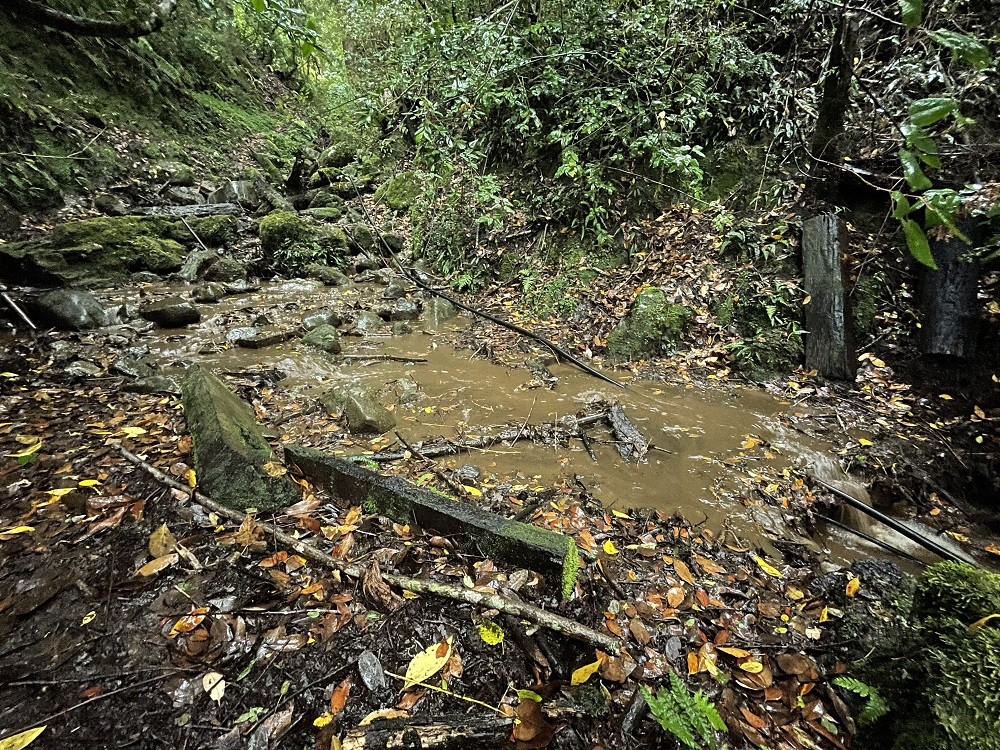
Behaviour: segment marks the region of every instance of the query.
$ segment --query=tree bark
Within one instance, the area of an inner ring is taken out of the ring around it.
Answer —
[[[59,11],[34,0],[7,0],[3,5],[3,10],[17,18],[39,23],[53,29],[79,36],[92,36],[104,38],[135,38],[145,36],[158,31],[175,9],[177,0],[158,0],[152,8],[143,16],[123,21],[113,21],[89,18]]]
[[[802,248],[804,289],[811,297],[809,304],[805,305],[806,341],[806,368],[818,370],[819,376],[853,382],[856,374],[856,355],[853,343],[853,322],[845,286],[846,274],[842,263],[844,226],[836,214],[825,214],[806,220],[803,225]]]
[[[980,264],[971,254],[972,247],[960,239],[949,234],[945,239],[931,239],[931,249],[939,270],[924,268],[921,289],[922,333],[922,350],[924,354],[967,357],[973,354],[978,313],[977,295]],[[959,229],[977,244],[982,232],[975,219],[966,219],[958,223]]]

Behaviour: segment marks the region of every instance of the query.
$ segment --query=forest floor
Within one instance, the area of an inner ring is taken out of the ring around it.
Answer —
[[[662,737],[640,694],[676,672],[715,701],[733,747],[844,748],[852,743],[855,711],[832,681],[899,617],[900,570],[878,559],[836,564],[808,537],[820,527],[816,513],[835,514],[835,500],[812,483],[808,471],[774,460],[778,447],[751,433],[727,455],[706,458],[736,478],[727,501],[776,520],[753,542],[731,528],[691,522],[667,509],[601,505],[587,477],[541,484],[514,476],[462,475],[460,460],[423,461],[389,434],[370,440],[348,435],[337,415],[314,410],[260,366],[226,376],[230,386],[250,402],[276,445],[296,441],[349,455],[405,454],[380,468],[453,494],[460,484],[469,503],[573,536],[583,556],[573,596],[562,600],[558,583],[422,528],[363,513],[360,506],[328,495],[289,466],[303,499],[281,512],[226,520],[125,458],[122,448],[184,485],[192,480],[192,448],[177,395],[128,393],[113,365],[123,350],[146,339],[118,330],[4,336],[0,413],[0,740],[45,725],[34,746],[170,748],[369,747],[420,737],[424,747],[602,748],[659,746]],[[789,430],[826,445],[847,469],[864,471],[883,495],[907,500],[910,515],[988,565],[1000,552],[989,529],[975,524],[944,485],[976,449],[992,449],[999,412],[927,384],[902,382],[885,354],[868,351],[854,384],[831,384],[803,371],[758,385],[787,408],[779,419]],[[643,257],[629,267],[600,271],[586,287],[575,288],[576,315],[550,318],[524,308],[522,283],[499,284],[467,302],[518,322],[597,366],[605,333],[627,310],[641,285],[668,285],[683,291],[696,316],[684,345],[676,354],[605,372],[625,383],[730,394],[742,379],[730,363],[733,335],[708,312],[711,298],[731,292],[736,276],[716,265],[711,218],[680,208],[657,223]],[[604,650],[498,611],[380,585],[378,570],[444,582],[542,606],[623,643],[619,651]],[[515,334],[478,320],[436,333],[434,346],[462,349],[532,378],[523,363],[546,355]],[[364,582],[307,559],[279,543],[260,525],[269,522],[334,557],[377,572]],[[356,313],[378,303],[364,282],[347,302]],[[539,420],[521,426],[532,441],[559,443]],[[96,368],[84,373],[69,366],[82,360]]]

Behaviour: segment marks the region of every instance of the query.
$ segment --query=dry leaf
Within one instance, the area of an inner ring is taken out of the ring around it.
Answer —
[[[695,585],[695,580],[690,571],[687,565],[678,559],[674,559],[673,566],[679,577],[685,582],[692,585]]]
[[[598,660],[574,670],[571,677],[571,685],[574,686],[586,683],[590,678],[594,674],[599,670],[602,664],[603,660],[599,659]]]
[[[145,564],[137,571],[137,575],[147,577],[158,573],[170,566],[177,563],[180,556],[176,553],[170,553],[157,558]]]
[[[396,709],[381,709],[368,714],[359,722],[358,727],[367,726],[377,719],[387,719],[402,718],[408,716],[407,711]]]
[[[378,561],[373,559],[366,571],[362,580],[362,590],[366,598],[373,607],[387,613],[392,613],[399,609],[405,602],[403,598],[396,594],[382,576]]]
[[[202,685],[205,692],[209,694],[210,698],[220,704],[224,695],[227,685],[223,675],[217,672],[209,672],[202,678]]]
[[[451,654],[454,636],[449,636],[447,640],[430,646],[413,657],[408,666],[404,676],[405,680],[404,691],[418,682],[424,682],[436,674],[445,666]]]
[[[352,678],[348,676],[335,688],[331,697],[330,712],[334,717],[341,712],[344,708],[348,699],[352,682]]]
[[[149,552],[155,558],[159,558],[169,554],[175,550],[177,543],[176,539],[165,523],[150,535],[148,545]]]
[[[25,731],[9,737],[0,740],[0,750],[20,750],[28,745],[36,739],[45,730],[47,725]]]
[[[754,559],[757,564],[764,572],[773,577],[781,578],[783,575],[779,570],[769,564],[760,557],[755,556]]]
[[[845,593],[849,597],[854,597],[858,591],[860,587],[860,580],[856,577],[850,579],[847,584]]]

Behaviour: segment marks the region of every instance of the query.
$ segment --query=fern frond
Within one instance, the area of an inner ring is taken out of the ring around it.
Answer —
[[[699,691],[692,693],[676,673],[670,672],[670,689],[662,688],[655,694],[642,687],[643,695],[653,714],[663,729],[672,735],[688,750],[700,750],[707,745],[712,750],[716,747],[715,730],[724,731],[726,727],[714,705]]]

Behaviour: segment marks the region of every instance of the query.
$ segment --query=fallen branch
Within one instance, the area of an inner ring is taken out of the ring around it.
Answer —
[[[381,354],[349,354],[341,356],[345,360],[359,360],[382,361],[387,361],[409,363],[424,363],[428,361],[427,358],[417,357],[411,357]]]
[[[613,654],[622,650],[623,644],[619,639],[598,632],[575,621],[522,602],[506,599],[498,594],[459,588],[436,582],[387,573],[381,575],[389,583],[414,593],[433,595],[503,612],[526,620]],[[257,519],[256,524],[267,533],[268,537],[292,549],[308,560],[339,570],[350,577],[361,579],[365,572],[363,568],[336,559],[327,553],[282,531],[272,524]],[[162,483],[186,493],[204,507],[241,525],[247,515],[222,505],[178,482],[121,446],[115,446],[123,457]]]

